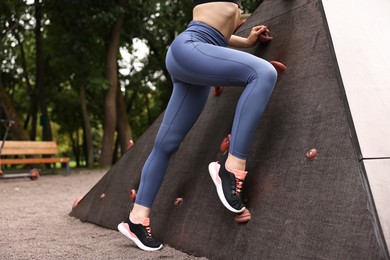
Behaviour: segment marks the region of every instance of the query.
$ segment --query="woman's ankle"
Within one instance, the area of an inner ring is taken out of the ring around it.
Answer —
[[[150,210],[151,209],[144,206],[138,204],[134,204],[134,206],[132,210],[129,215],[129,218],[131,222],[135,224],[139,224],[143,223],[144,219],[149,217]]]
[[[236,157],[233,155],[229,153],[225,165],[226,170],[230,171],[235,170],[245,171],[246,167],[246,160],[241,159]]]

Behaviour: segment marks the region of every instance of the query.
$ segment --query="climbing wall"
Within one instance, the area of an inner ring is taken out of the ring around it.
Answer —
[[[220,142],[230,131],[236,103],[242,91],[240,87],[225,87],[220,96],[214,96],[212,90],[202,115],[171,160],[166,177],[152,209],[151,217],[154,236],[169,245],[185,252],[214,259],[378,259],[386,256],[387,252],[378,233],[375,211],[367,205],[371,196],[362,180],[362,171],[356,151],[356,141],[350,131],[350,122],[343,89],[339,81],[339,74],[321,1],[309,0],[265,0],[236,33],[245,37],[254,25],[267,24],[274,38],[270,43],[257,45],[253,48],[244,50],[267,60],[278,60],[287,65],[287,70],[280,75],[273,94],[254,137],[247,166],[249,172],[244,187],[243,198],[253,217],[247,224],[234,222],[235,215],[226,210],[220,202],[207,170],[208,163],[222,156],[219,150]],[[143,164],[152,147],[154,138],[162,120],[161,116],[124,156],[107,173],[72,211],[70,215],[95,224],[114,229],[127,215],[132,206],[129,196],[131,189],[137,189]],[[310,161],[306,156],[307,151],[315,148],[318,154]],[[181,199],[182,203],[176,204],[177,198]]]

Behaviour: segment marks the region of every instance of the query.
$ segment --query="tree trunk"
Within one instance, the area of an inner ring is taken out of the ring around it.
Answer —
[[[19,48],[20,50],[20,54],[21,64],[23,71],[23,76],[25,80],[27,88],[27,92],[29,93],[30,101],[30,108],[28,112],[24,121],[23,128],[27,129],[31,116],[33,110],[34,112],[33,105],[32,107],[33,102],[31,102],[33,96],[33,89],[30,82],[30,78],[28,72],[26,57],[24,47],[22,42],[21,41],[18,30],[17,32],[16,30],[14,35],[18,43]]]
[[[37,98],[36,91],[37,93],[36,87],[35,89],[31,95],[30,101],[31,103],[30,108],[31,106],[31,125],[30,136],[30,140],[34,140],[33,141],[36,139],[37,131],[37,127],[38,103]]]
[[[0,75],[0,104],[2,109],[7,117],[7,119],[15,121],[15,123],[12,127],[11,131],[15,134],[17,140],[29,140],[28,134],[24,129],[20,119],[17,114],[16,110],[11,99],[8,94],[5,90],[2,83],[1,74]]]
[[[34,89],[30,82],[30,78],[28,72],[27,64],[24,47],[22,41],[21,43],[20,37],[18,32],[14,32],[16,33],[14,34],[19,46],[21,55],[20,54],[22,68],[23,70],[23,76],[25,80],[27,88],[29,95],[30,107],[29,111],[28,111],[25,119],[23,125],[24,130],[28,129],[28,125],[30,122],[30,118],[31,120],[31,127],[29,139],[31,140],[35,140],[36,138],[36,126],[37,122],[38,102],[36,96],[36,91],[37,87]]]
[[[50,124],[50,120],[47,107],[46,101],[46,97],[44,81],[44,63],[42,49],[42,43],[41,24],[42,16],[41,5],[38,0],[35,0],[34,4],[35,6],[35,13],[36,25],[35,29],[36,49],[36,83],[38,91],[38,95],[39,103],[41,111],[41,117],[40,122],[43,128],[42,135],[42,140],[47,141],[52,140],[52,133]]]
[[[117,161],[119,157],[118,153],[119,143],[119,136],[117,136],[115,142],[114,150],[113,154],[113,158],[112,159],[113,163],[117,163],[115,162]]]
[[[75,133],[69,132],[69,138],[71,142],[73,154],[75,158],[74,158],[76,162],[76,167],[79,167],[80,157],[79,149],[78,138],[78,132],[77,129]],[[76,138],[73,137],[74,133],[76,136]]]
[[[128,143],[131,138],[132,140],[132,135],[128,117],[126,109],[126,105],[124,97],[119,87],[118,86],[117,95],[117,127],[119,143],[121,151],[121,155],[123,155],[127,150]]]
[[[116,95],[118,86],[117,63],[117,56],[119,49],[119,43],[121,30],[123,19],[122,15],[117,17],[117,18],[111,30],[111,38],[109,44],[107,59],[107,75],[109,83],[109,89],[106,95],[105,100],[105,109],[103,133],[102,150],[100,161],[101,165],[105,167],[111,166],[112,162],[113,154],[114,136],[116,128]],[[124,0],[118,0],[118,5],[122,5]]]
[[[92,167],[93,165],[93,142],[92,133],[89,116],[88,113],[86,96],[85,89],[84,85],[80,85],[80,95],[81,107],[84,127],[84,132],[86,147],[86,155],[85,155],[87,167]]]

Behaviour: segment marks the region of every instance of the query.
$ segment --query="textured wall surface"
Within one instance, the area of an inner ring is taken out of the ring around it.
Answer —
[[[348,116],[344,103],[344,93],[338,82],[338,70],[335,64],[327,26],[320,1],[267,0],[261,5],[240,29],[238,34],[246,36],[253,25],[268,24],[274,39],[269,44],[246,50],[267,60],[278,60],[287,65],[287,70],[280,75],[276,87],[255,135],[248,160],[248,175],[244,185],[243,198],[252,215],[252,220],[244,225],[234,222],[234,215],[226,210],[219,201],[215,189],[207,170],[208,163],[219,157],[219,143],[229,133],[236,104],[242,89],[235,87],[225,87],[221,96],[215,98],[211,92],[205,110],[172,159],[165,180],[153,207],[151,217],[154,236],[177,249],[196,255],[216,259],[381,259],[381,251],[375,231],[373,213],[367,208],[368,196],[361,179],[361,171],[349,129]],[[126,216],[132,204],[128,198],[131,189],[137,189],[140,171],[151,147],[160,122],[161,117],[87,195],[70,214],[80,219],[114,229]],[[316,148],[319,154],[312,160],[308,160],[305,155],[310,148]],[[177,209],[173,203],[177,197],[183,198],[183,204]],[[106,196],[100,199],[103,192]]]

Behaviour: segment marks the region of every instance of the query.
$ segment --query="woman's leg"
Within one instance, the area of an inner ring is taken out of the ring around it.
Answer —
[[[277,74],[275,69],[269,62],[250,54],[240,51],[228,48],[202,43],[195,42],[188,45],[186,49],[181,51],[173,50],[172,57],[179,57],[185,53],[189,56],[183,63],[177,62],[181,58],[172,59],[171,63],[167,63],[167,67],[174,66],[180,68],[175,71],[175,77],[184,80],[191,74],[191,82],[198,85],[233,86],[241,86],[245,88],[241,95],[236,108],[231,135],[231,139],[229,151],[234,157],[242,160],[246,160],[253,135],[271,95],[277,78]]]
[[[207,100],[210,85],[246,86],[238,102],[232,128],[229,160],[232,165],[245,165],[246,158],[255,129],[265,108],[276,81],[276,72],[273,66],[268,62],[248,53],[206,43],[192,41],[193,33],[185,33],[178,37],[172,44],[168,52],[166,62],[167,68],[174,80],[174,87],[172,96],[156,139],[155,145],[145,164],[142,172],[141,181],[136,201],[139,205],[150,208],[165,175],[170,156],[178,147],[199,116]]]
[[[190,61],[180,65],[181,70],[176,72],[176,77],[186,78],[189,70],[192,75],[191,81],[197,84],[206,84],[232,86],[246,86],[241,95],[236,108],[231,135],[230,145],[228,159],[224,158],[221,162],[212,162],[209,166],[209,171],[217,189],[218,196],[225,207],[231,211],[237,213],[244,211],[245,207],[241,200],[240,196],[244,180],[247,174],[245,170],[247,157],[253,135],[271,95],[276,82],[277,74],[273,66],[268,62],[250,54],[222,47],[201,43],[193,43],[191,47],[187,51],[191,57]]]
[[[173,92],[165,113],[164,117],[156,138],[153,149],[144,165],[141,176],[141,180],[134,206],[128,218],[118,225],[118,230],[123,234],[130,239],[140,248],[147,251],[154,251],[162,248],[161,242],[154,240],[151,234],[149,215],[151,207],[165,175],[170,157],[178,148],[181,142],[196,121],[206,103],[210,88],[206,86],[197,86],[178,81],[173,79],[174,85]]]
[[[154,147],[145,164],[142,172],[141,181],[134,208],[130,215],[131,219],[138,223],[127,220],[118,225],[118,229],[132,240],[141,248],[145,250],[157,250],[162,247],[161,243],[153,241],[151,237],[148,216],[152,205],[166,172],[170,156],[176,151],[181,142],[198,118],[207,100],[210,85],[241,86],[246,86],[238,103],[233,124],[229,161],[245,164],[247,154],[254,131],[272,92],[276,79],[276,71],[269,63],[252,55],[224,47],[193,41],[193,39],[201,40],[204,35],[214,34],[217,43],[225,44],[226,40],[220,39],[221,35],[212,30],[205,34],[196,34],[200,31],[195,29],[176,38],[169,49],[166,62],[167,68],[173,78],[174,86],[173,93],[165,113],[164,118],[156,138]],[[246,173],[233,168],[228,178],[247,175]],[[146,242],[139,242],[140,237],[144,238]],[[145,243],[152,246],[144,248]],[[139,230],[137,234],[133,234],[134,230]],[[225,187],[232,187],[229,183]],[[221,175],[221,179],[227,179]]]
[[[188,84],[177,80],[173,80],[174,84],[173,92],[165,113],[163,120],[157,135],[153,149],[151,153],[146,161],[141,174],[141,182],[137,194],[136,203],[147,208],[151,207],[157,193],[165,175],[171,155],[176,151],[184,138],[196,121],[204,107],[210,90],[209,86],[197,86]]]

